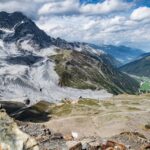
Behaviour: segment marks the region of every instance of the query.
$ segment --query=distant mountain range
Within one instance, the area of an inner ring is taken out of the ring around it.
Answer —
[[[109,54],[115,58],[118,62],[119,62],[121,63],[117,65],[119,65],[122,66],[120,65],[126,64],[134,60],[140,56],[141,55],[145,53],[143,50],[138,49],[125,46],[121,46],[107,45],[99,46],[92,44],[90,44],[90,46],[97,49],[101,49],[102,50],[108,54]]]
[[[150,53],[146,53],[142,55],[139,57],[140,58],[136,60],[121,67],[120,70],[125,72],[131,74],[135,75],[140,76],[150,77]]]
[[[80,97],[88,98],[99,99],[111,96],[110,92],[113,94],[126,93],[133,94],[137,92],[139,87],[139,83],[129,76],[119,71],[116,66],[120,65],[118,60],[117,60],[109,53],[104,49],[97,48],[90,44],[77,42],[68,42],[59,38],[56,39],[49,36],[43,31],[38,28],[34,22],[21,13],[19,12],[12,13],[0,12],[0,67],[1,65],[0,74],[0,98],[3,100],[18,99],[18,101],[22,101],[24,99],[30,99],[34,102],[40,100],[47,100],[57,102],[55,101],[67,98],[76,99]],[[140,50],[136,54],[137,56],[141,52]]]

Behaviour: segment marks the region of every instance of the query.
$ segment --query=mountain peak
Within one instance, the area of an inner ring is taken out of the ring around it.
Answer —
[[[20,43],[20,42],[25,40],[30,42],[33,45],[37,45],[37,48],[42,48],[46,47],[50,45],[52,40],[50,36],[49,36],[43,31],[39,29],[33,21],[20,12],[9,13],[5,12],[0,12],[0,38],[4,40],[6,42],[16,42]]]
[[[27,20],[25,21],[30,20],[24,15],[22,15],[24,14],[20,12],[8,13],[3,11],[1,12],[0,13],[0,28],[5,28],[12,29],[17,23]]]

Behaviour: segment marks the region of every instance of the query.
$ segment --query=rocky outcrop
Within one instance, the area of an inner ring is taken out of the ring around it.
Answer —
[[[5,112],[6,111],[1,111],[0,114],[0,150],[39,150],[39,148],[35,139],[29,136],[28,134],[24,133],[19,129],[17,125],[12,118],[9,117]]]

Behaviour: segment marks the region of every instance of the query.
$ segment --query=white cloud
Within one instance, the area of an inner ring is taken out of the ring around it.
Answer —
[[[60,0],[56,1],[53,1],[46,3],[39,9],[38,13],[39,15],[52,14],[67,14],[65,13],[69,14],[73,12],[73,13],[78,12],[79,6],[79,1],[77,0]]]
[[[88,4],[82,5],[80,10],[82,13],[93,14],[104,14],[113,12],[124,11],[130,8],[131,8],[132,4],[133,3],[128,3],[124,2],[121,0],[105,0],[104,2],[95,4]]]
[[[34,1],[32,2],[29,0],[7,0],[3,1],[0,1],[0,10],[3,11],[9,12],[12,13],[10,12],[20,11],[24,13],[29,16],[36,16],[36,12],[39,6],[39,3],[36,3],[36,5],[34,5]]]
[[[134,20],[138,21],[146,19],[150,19],[150,8],[146,7],[140,7],[136,9],[132,12],[131,17],[131,19]]]
[[[136,22],[130,19],[130,17],[126,16],[114,16],[110,17],[96,16],[97,17],[80,15],[78,17],[76,16],[66,16],[62,17],[62,16],[45,17],[41,17],[38,22],[38,26],[44,30],[50,35],[54,37],[60,37],[65,39],[69,41],[78,41],[94,43],[99,44],[116,44],[123,44],[140,48],[146,48],[146,46],[142,46],[147,44],[147,50],[150,45],[150,35],[150,31],[149,24],[145,24],[141,22]]]
[[[0,10],[9,12],[20,11],[29,15],[36,16],[36,17],[40,15],[73,15],[77,14],[84,15],[98,15],[103,14],[108,15],[109,13],[116,12],[121,12],[126,11],[126,10],[131,8],[133,4],[131,3],[124,2],[123,0],[105,0],[104,2],[100,2],[95,4],[87,3],[89,4],[80,4],[80,0],[36,0],[1,0],[0,3]]]
[[[48,2],[41,6],[41,7],[38,12],[40,15],[53,14],[67,14],[78,13],[86,15],[93,15],[104,14],[121,11],[125,11],[131,8],[133,4],[131,3],[124,2],[123,0],[105,0],[104,2],[100,2],[96,4],[88,3],[90,4],[80,4],[79,0],[60,0],[56,1],[52,0],[49,0]]]

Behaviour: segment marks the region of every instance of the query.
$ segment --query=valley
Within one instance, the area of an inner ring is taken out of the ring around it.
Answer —
[[[142,55],[136,60],[126,64],[121,67],[120,66],[120,70],[128,74],[134,78],[138,81],[140,82],[140,87],[139,89],[140,93],[149,93],[150,89],[150,74],[149,70],[150,64],[150,57],[149,53],[146,53]]]
[[[139,89],[141,93],[149,93],[150,91],[150,78],[146,77],[136,77],[137,79],[137,81],[138,79],[141,84],[140,85],[140,89]]]

